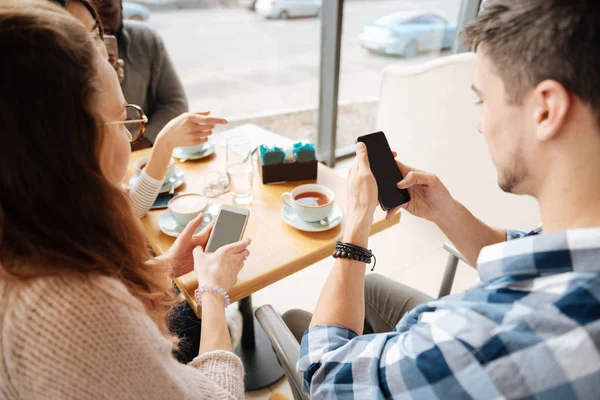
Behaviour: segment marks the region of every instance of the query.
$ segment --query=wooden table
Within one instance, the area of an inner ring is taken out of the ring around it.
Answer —
[[[257,170],[254,176],[253,203],[249,206],[251,213],[245,235],[253,240],[250,247],[251,255],[239,275],[237,284],[230,290],[231,301],[235,302],[331,255],[336,241],[341,238],[344,222],[336,228],[326,232],[316,233],[301,232],[287,225],[281,218],[282,203],[280,199],[281,195],[297,186],[314,181],[262,185],[260,174]],[[224,149],[217,147],[217,153],[205,160],[191,161],[176,164],[184,171],[186,182],[179,191],[201,193],[204,186],[204,177],[210,172],[224,172]],[[158,226],[158,221],[164,210],[157,210],[149,213],[142,221],[149,241],[158,255],[162,254],[173,244],[174,239],[162,233]],[[336,195],[335,203],[345,209],[345,179],[332,169],[320,164],[317,183],[329,187]],[[200,315],[193,293],[198,285],[194,271],[175,280],[177,285],[196,313]],[[390,221],[386,221],[384,212],[378,208],[370,234],[377,233],[399,222],[399,213]],[[232,203],[231,195],[225,194],[219,198],[209,200],[217,204]],[[148,154],[150,150],[144,150],[133,153],[130,165],[133,166],[136,160]]]
[[[250,247],[251,255],[239,275],[237,284],[229,292],[232,302],[244,299],[240,304],[240,311],[245,314],[242,347],[251,348],[255,351],[266,337],[256,338],[254,332],[264,334],[253,321],[252,314],[251,294],[276,282],[331,255],[334,249],[336,241],[341,238],[344,223],[330,231],[318,233],[305,233],[288,226],[282,219],[280,214],[283,205],[280,199],[281,195],[299,185],[313,182],[298,182],[262,185],[260,171],[255,171],[253,192],[254,200],[250,207],[251,213],[245,235],[253,240]],[[201,193],[205,185],[205,177],[209,172],[225,172],[225,150],[217,145],[216,154],[204,160],[192,161],[176,164],[184,171],[186,183],[179,191]],[[164,210],[157,210],[149,213],[142,221],[149,241],[158,255],[162,254],[173,244],[174,239],[162,233],[158,226],[158,221]],[[335,203],[345,209],[345,179],[333,170],[320,163],[317,183],[329,187],[336,195]],[[193,272],[174,280],[181,292],[197,314],[200,315],[193,293],[199,284]],[[386,221],[384,212],[378,208],[371,231],[372,235],[398,223],[400,216],[396,215],[391,221]],[[248,367],[247,388],[259,388],[272,377],[259,384],[258,376],[252,377],[252,367]],[[132,154],[130,165],[130,175],[134,172],[133,166],[136,160],[149,154],[149,150],[142,150]],[[232,198],[229,193],[211,201],[218,204],[232,203]],[[267,340],[268,351],[273,352]],[[262,358],[256,362],[264,363]],[[261,367],[262,371],[270,369]]]

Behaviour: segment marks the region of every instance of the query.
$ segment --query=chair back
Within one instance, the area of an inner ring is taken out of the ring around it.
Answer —
[[[525,230],[530,230],[539,225],[540,219],[537,202],[529,197],[506,194],[497,186],[497,172],[489,156],[484,138],[476,129],[480,111],[475,104],[477,100],[471,89],[478,57],[472,53],[462,53],[434,60],[418,66],[389,66],[382,72],[381,91],[376,127],[386,133],[392,149],[397,151],[399,159],[408,165],[437,174],[449,189],[453,196],[484,221],[494,226]]]

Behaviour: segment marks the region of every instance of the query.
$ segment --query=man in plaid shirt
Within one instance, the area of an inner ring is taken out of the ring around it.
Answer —
[[[464,29],[465,42],[477,48],[479,60],[473,88],[483,106],[478,128],[485,138],[502,189],[510,193],[531,195],[539,201],[544,227],[528,234],[491,228],[477,219],[453,198],[436,176],[397,163],[405,178],[397,187],[409,189],[412,200],[404,206],[409,212],[435,222],[478,271],[481,281],[476,287],[461,294],[434,300],[412,289],[370,274],[365,285],[365,263],[338,258],[324,287],[308,331],[303,335],[298,369],[304,373],[304,391],[314,398],[351,399],[391,398],[400,399],[534,398],[539,399],[600,398],[600,28],[600,2],[593,0],[488,0],[482,14]],[[374,211],[378,203],[377,187],[370,170],[365,146],[358,144],[356,161],[348,176],[346,228],[343,241],[366,248]],[[294,310],[283,317],[297,336],[306,315]]]

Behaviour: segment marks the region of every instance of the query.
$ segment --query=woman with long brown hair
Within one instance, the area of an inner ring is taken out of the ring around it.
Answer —
[[[141,216],[147,212],[157,195],[162,185],[162,180],[154,179],[154,177],[164,177],[167,170],[172,149],[165,146],[164,136],[177,137],[186,135],[186,124],[171,124],[162,131],[155,142],[146,167],[138,179],[129,190],[129,195],[136,215]],[[172,308],[167,316],[170,332],[180,338],[179,347],[173,352],[180,362],[189,363],[197,356],[200,344],[201,328],[201,321],[185,301]],[[74,17],[83,24],[84,28],[88,31],[103,57],[108,58],[107,50],[104,44],[103,26],[94,4],[88,0],[49,0],[62,6]],[[231,335],[233,348],[240,342],[242,333],[242,317],[238,310],[232,308],[227,311],[227,324]],[[191,268],[177,268],[174,275],[178,276],[190,272]],[[199,134],[203,140],[202,133],[191,130],[192,135]],[[201,125],[191,124],[199,129]],[[115,67],[118,77],[120,71]]]
[[[225,321],[225,297],[219,293],[231,289],[247,255],[249,241],[237,243],[207,255],[201,250],[210,233],[210,228],[194,239],[191,235],[203,217],[197,218],[162,260],[150,259],[141,227],[121,186],[129,162],[131,133],[125,128],[126,106],[114,69],[96,49],[91,36],[68,13],[44,0],[5,0],[0,6],[0,50],[3,55],[0,106],[0,262],[0,389],[1,398],[46,399],[124,398],[147,399],[243,398],[243,366],[233,353]],[[169,335],[165,320],[166,310],[176,301],[171,291],[172,265],[194,268],[204,289],[200,295],[203,311],[202,339],[199,356],[188,365],[179,364],[170,353],[177,340]]]

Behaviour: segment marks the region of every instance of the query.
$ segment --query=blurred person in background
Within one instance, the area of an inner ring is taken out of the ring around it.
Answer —
[[[154,144],[159,133],[167,123],[188,110],[188,103],[183,87],[163,42],[158,32],[145,23],[134,21],[123,21],[122,8],[122,0],[92,0],[98,11],[106,34],[117,36],[119,58],[123,61],[124,74],[121,78],[121,85],[124,95],[128,102],[140,105],[147,113],[149,120],[146,133],[140,142],[132,146],[134,150],[150,147]],[[209,115],[208,112],[201,115]]]
[[[175,147],[198,145],[207,141],[215,126],[219,124],[226,124],[227,120],[207,116],[203,113],[193,113],[185,112],[167,123],[160,131],[154,140],[154,145],[146,166],[142,171],[139,178],[130,188],[129,192],[136,215],[141,218],[148,212],[161,190],[170,161],[172,152]],[[93,4],[88,0],[50,0],[66,8],[67,11],[81,22],[85,29],[89,32],[103,57],[109,57],[103,41],[104,29]],[[152,121],[150,119],[144,126],[144,131],[141,140],[148,135],[148,128]],[[133,109],[131,119],[139,118]],[[119,66],[115,66],[118,74]]]

